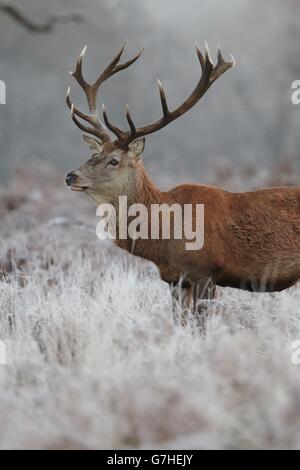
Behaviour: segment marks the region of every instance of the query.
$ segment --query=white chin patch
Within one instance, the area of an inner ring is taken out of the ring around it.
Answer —
[[[81,192],[85,190],[87,188],[76,186],[69,186],[70,190],[74,191],[78,191]]]

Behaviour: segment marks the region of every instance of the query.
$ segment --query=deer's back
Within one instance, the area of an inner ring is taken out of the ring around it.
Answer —
[[[269,290],[277,290],[292,284],[300,277],[300,187],[278,187],[239,193],[231,193],[215,187],[192,185],[184,185],[173,189],[168,193],[175,199],[181,199],[185,203],[204,204],[204,247],[198,252],[185,252],[185,258],[195,275],[199,274],[207,268],[208,272],[215,273],[220,285],[239,287],[244,283],[244,288],[249,288],[255,284],[259,285],[267,278],[270,285]]]

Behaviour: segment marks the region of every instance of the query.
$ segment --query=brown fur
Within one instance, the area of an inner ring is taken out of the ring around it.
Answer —
[[[134,253],[157,264],[164,280],[170,283],[178,282],[183,274],[186,280],[194,282],[211,278],[217,285],[235,287],[249,290],[266,291],[282,290],[294,284],[300,278],[300,187],[284,187],[265,189],[242,193],[231,193],[216,187],[190,184],[181,185],[166,192],[159,191],[150,180],[140,164],[136,187],[130,194],[131,203],[136,202],[142,203],[149,207],[153,203],[205,204],[205,240],[203,248],[198,251],[185,251],[185,240],[136,240]],[[126,249],[132,248],[127,241],[119,240],[118,245]]]
[[[133,245],[132,240],[115,240],[118,246],[152,262],[158,266],[162,279],[171,284],[180,283],[189,290],[187,298],[191,299],[193,290],[194,306],[199,299],[214,297],[214,285],[233,287],[253,291],[278,291],[288,288],[297,282],[300,277],[300,187],[283,187],[264,189],[241,193],[232,193],[217,187],[193,184],[184,184],[164,192],[159,190],[149,178],[139,157],[143,149],[125,151],[110,143],[99,144],[99,154],[92,157],[100,162],[95,166],[91,159],[74,172],[78,177],[76,185],[89,186],[85,192],[99,204],[105,201],[113,204],[118,212],[118,199],[120,195],[127,195],[129,205],[135,203],[142,203],[148,208],[149,220],[149,234],[151,225],[151,204],[193,204],[204,204],[204,246],[201,250],[188,251],[185,246],[186,240],[168,239],[137,239]],[[107,162],[113,157],[120,159],[118,169],[109,169]],[[171,218],[171,237],[173,232]]]
[[[140,53],[130,60],[118,65],[124,46],[94,84],[87,83],[82,74],[82,61],[86,48],[80,54],[73,75],[86,95],[91,116],[84,114],[72,105],[68,89],[66,100],[73,120],[78,127],[99,139],[84,136],[85,140],[96,154],[82,166],[67,176],[66,182],[71,189],[84,191],[99,204],[106,202],[113,204],[118,211],[118,196],[127,195],[129,204],[142,203],[150,209],[151,204],[203,204],[205,213],[204,234],[204,247],[195,251],[188,251],[185,246],[188,240],[138,239],[134,244],[129,240],[116,240],[119,246],[153,262],[158,266],[162,279],[169,283],[178,283],[183,279],[184,286],[189,289],[189,299],[193,295],[194,309],[198,299],[213,297],[215,285],[235,287],[256,291],[275,291],[284,289],[296,283],[300,276],[300,187],[273,188],[243,193],[231,193],[216,187],[184,184],[165,192],[160,191],[149,179],[140,160],[144,147],[145,140],[139,138],[161,129],[193,107],[219,77],[236,64],[234,58],[226,62],[219,50],[217,65],[213,65],[207,44],[204,56],[196,46],[197,55],[201,65],[201,76],[192,93],[181,105],[171,111],[168,106],[165,94],[160,82],[158,82],[163,116],[155,122],[138,128],[134,124],[127,106],[126,115],[130,130],[124,131],[111,124],[104,107],[103,118],[107,128],[118,138],[113,143],[108,131],[95,115],[97,93],[102,83],[115,73],[126,68],[138,59]],[[80,124],[79,117],[89,123],[91,128]],[[152,211],[148,210],[149,218]]]

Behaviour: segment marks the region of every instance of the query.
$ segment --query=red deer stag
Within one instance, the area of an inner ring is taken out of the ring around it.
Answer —
[[[86,83],[82,73],[82,62],[86,47],[79,56],[73,76],[85,93],[89,109],[89,115],[74,107],[70,99],[70,87],[67,93],[66,100],[73,120],[80,129],[94,137],[82,136],[94,154],[88,161],[67,175],[66,182],[70,189],[84,192],[98,204],[109,202],[118,210],[119,196],[126,195],[129,204],[141,203],[150,208],[151,204],[193,204],[204,204],[204,244],[201,250],[189,251],[185,249],[185,239],[179,240],[174,237],[168,240],[158,239],[147,240],[139,239],[135,241],[134,254],[152,261],[158,266],[163,280],[171,284],[179,283],[187,291],[189,300],[201,312],[201,299],[213,298],[215,285],[233,287],[253,291],[279,291],[294,285],[300,277],[300,187],[278,187],[240,193],[232,193],[217,187],[194,184],[184,184],[167,191],[160,191],[147,175],[141,160],[145,142],[144,137],[164,127],[191,109],[218,78],[235,65],[234,58],[226,62],[219,49],[217,65],[213,65],[207,45],[204,56],[196,45],[196,50],[202,71],[200,79],[190,96],[174,110],[169,109],[163,87],[158,83],[163,114],[159,121],[137,128],[126,105],[125,113],[129,126],[129,131],[124,131],[112,124],[103,105],[103,117],[105,125],[99,120],[96,104],[97,93],[100,87],[109,77],[133,64],[139,57],[142,51],[129,61],[119,64],[124,46],[93,84]],[[131,252],[132,245],[131,240],[116,239],[116,244]],[[116,139],[112,140],[108,130],[115,134]]]

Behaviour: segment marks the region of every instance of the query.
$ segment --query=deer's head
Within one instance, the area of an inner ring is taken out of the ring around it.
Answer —
[[[89,135],[84,135],[84,139],[92,151],[92,155],[88,161],[66,176],[66,184],[71,190],[84,191],[95,199],[107,198],[112,199],[129,192],[141,167],[140,158],[143,152],[145,143],[144,136],[152,133],[164,127],[193,107],[216,80],[225,72],[235,64],[234,57],[227,63],[218,50],[218,62],[215,68],[212,62],[207,44],[206,43],[204,56],[197,45],[196,50],[202,71],[201,76],[193,92],[183,103],[172,111],[169,110],[164,90],[158,79],[158,83],[163,116],[157,121],[142,127],[136,128],[127,105],[125,110],[129,131],[123,131],[111,123],[103,106],[103,124],[100,120],[96,105],[98,92],[102,84],[114,74],[130,66],[140,57],[142,50],[134,57],[126,62],[119,64],[120,59],[124,49],[125,43],[120,51],[92,85],[87,83],[82,74],[82,61],[86,50],[86,46],[78,57],[75,70],[72,74],[85,93],[90,114],[85,114],[73,105],[70,99],[70,87],[67,92],[66,101],[71,113],[72,119],[79,128]],[[109,130],[115,135],[116,139],[112,140]],[[90,125],[83,124],[82,120]]]
[[[119,195],[127,195],[134,186],[140,160],[144,148],[145,138],[139,139],[129,144],[128,149],[121,149],[116,142],[101,142],[93,137],[87,135],[83,135],[83,139],[89,146],[92,152],[91,156],[86,162],[66,176],[66,183],[73,191],[85,191],[87,194],[98,202],[102,201],[103,199],[111,201],[118,198]]]

